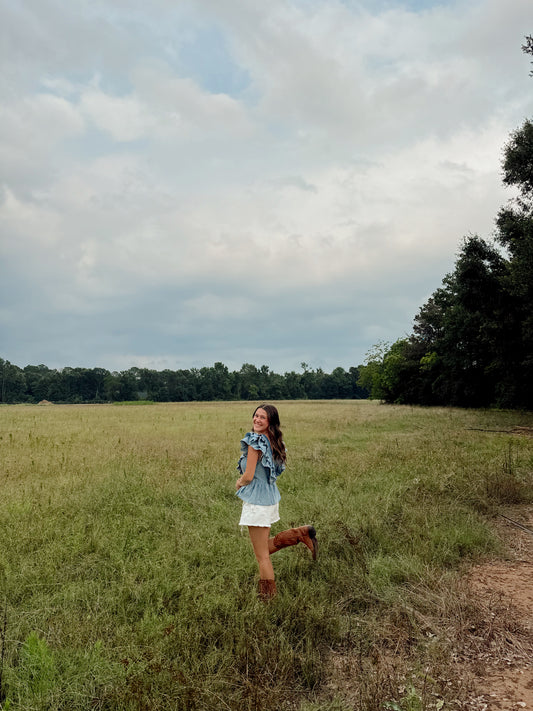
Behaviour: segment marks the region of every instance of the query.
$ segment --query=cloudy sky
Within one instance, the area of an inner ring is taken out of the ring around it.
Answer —
[[[233,371],[246,362],[280,371],[299,370],[302,361],[325,370],[361,364],[368,350],[379,341],[393,341],[411,332],[414,315],[453,267],[462,237],[473,232],[490,239],[497,210],[512,195],[501,184],[501,151],[511,131],[532,115],[533,81],[528,57],[520,48],[533,29],[532,0],[64,0],[0,0],[0,271],[0,356],[17,365],[80,366],[124,370],[133,366],[177,369],[224,363]]]

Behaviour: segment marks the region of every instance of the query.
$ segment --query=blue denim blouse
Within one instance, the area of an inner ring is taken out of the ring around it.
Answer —
[[[285,464],[274,459],[269,439],[265,435],[252,432],[248,432],[240,442],[241,454],[237,467],[241,475],[245,473],[247,460],[248,445],[261,452],[255,470],[253,480],[245,486],[240,488],[236,493],[243,501],[253,504],[268,506],[278,503],[281,497],[276,482],[277,477],[285,470]]]

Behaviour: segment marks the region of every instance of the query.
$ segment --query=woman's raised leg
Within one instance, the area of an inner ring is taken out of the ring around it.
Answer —
[[[316,559],[318,551],[318,542],[316,538],[316,532],[314,526],[303,526],[286,530],[279,533],[268,540],[269,553],[272,554],[286,547],[295,545],[301,542],[305,544],[311,552],[313,559]]]

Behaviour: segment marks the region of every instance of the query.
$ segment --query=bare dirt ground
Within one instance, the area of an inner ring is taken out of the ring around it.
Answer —
[[[426,621],[431,638],[447,639],[441,662],[433,665],[431,673],[436,681],[433,689],[422,690],[422,709],[436,711],[533,711],[533,506],[506,508],[494,521],[504,552],[501,558],[489,560],[470,569],[458,583],[455,605],[448,598],[441,617],[428,617]],[[329,686],[354,708],[388,709],[419,708],[408,703],[410,680],[415,672],[410,665],[409,648],[400,618],[391,622],[389,645],[381,643],[370,655],[351,649],[332,653]],[[418,694],[423,681],[418,672]]]
[[[503,512],[507,518],[499,516],[497,527],[506,549],[506,559],[487,562],[472,568],[469,577],[469,587],[478,598],[486,611],[489,622],[494,628],[487,633],[486,627],[479,636],[480,644],[477,649],[473,646],[471,656],[467,655],[465,661],[471,668],[475,689],[470,702],[464,707],[471,711],[513,711],[533,709],[533,507],[520,507]],[[477,633],[474,628],[471,632],[474,639]]]

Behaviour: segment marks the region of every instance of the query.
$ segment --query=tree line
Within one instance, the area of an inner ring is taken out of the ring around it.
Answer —
[[[301,364],[302,372],[293,371],[278,375],[265,365],[259,368],[251,364],[243,364],[240,370],[231,372],[223,363],[217,362],[211,367],[159,371],[135,367],[119,372],[111,372],[102,368],[73,368],[51,369],[44,365],[29,365],[21,368],[0,357],[0,403],[38,403],[45,400],[57,403],[97,403],[145,400],[159,402],[234,400],[335,399],[363,399],[368,397],[368,390],[359,384],[359,369],[351,366],[348,371],[339,366],[329,374],[320,369],[312,369],[305,363]]]
[[[360,383],[370,389],[371,396],[392,403],[480,407],[491,406],[533,409],[533,123],[527,119],[521,127],[513,132],[505,146],[502,164],[504,185],[518,187],[518,195],[497,213],[494,239],[490,242],[472,234],[464,239],[453,272],[445,276],[442,283],[416,315],[412,334],[391,344],[377,344],[361,368]],[[530,36],[524,49],[533,55],[533,40]]]

